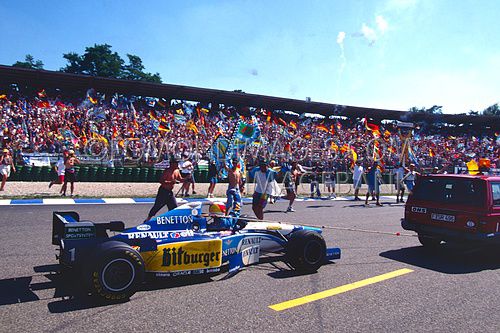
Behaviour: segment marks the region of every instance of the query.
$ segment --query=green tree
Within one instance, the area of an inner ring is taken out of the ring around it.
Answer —
[[[152,74],[143,71],[145,68],[140,57],[130,54],[126,54],[129,60],[127,65],[118,53],[111,50],[112,46],[108,44],[96,44],[91,47],[86,47],[85,52],[82,56],[74,52],[63,54],[63,58],[67,60],[67,65],[60,71],[76,74],[82,74],[105,77],[117,78],[162,83],[159,73]]]
[[[60,70],[65,72],[79,74],[85,74],[95,76],[119,78],[122,70],[122,66],[124,62],[117,52],[112,52],[110,44],[96,44],[92,47],[86,47],[84,55],[79,55],[76,53],[72,52],[64,54],[63,57],[70,63],[65,67]]]
[[[436,114],[442,114],[442,106],[439,106],[435,105],[430,108],[426,109],[425,107],[419,108],[415,107],[411,107],[408,111],[413,113],[417,113]]]
[[[144,66],[141,58],[135,55],[127,54],[128,60],[128,64],[123,66],[122,74],[122,78],[130,80],[138,80],[151,82],[162,83],[159,73],[152,74],[144,72],[145,67]]]
[[[35,60],[33,56],[29,54],[28,53],[25,57],[25,61],[24,62],[18,61],[11,66],[16,67],[31,69],[35,69],[39,70],[43,69],[44,63],[40,60]]]
[[[498,104],[499,103],[497,103],[488,107],[484,110],[483,110],[482,114],[484,115],[491,116],[500,116],[500,108]]]

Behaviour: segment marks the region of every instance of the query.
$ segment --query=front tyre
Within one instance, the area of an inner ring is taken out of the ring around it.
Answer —
[[[144,263],[139,253],[127,244],[119,242],[106,242],[97,252],[96,262],[90,268],[89,274],[90,276],[90,288],[92,294],[106,301],[119,301],[128,299],[136,292],[138,287],[144,281]]]
[[[307,273],[316,272],[324,262],[326,254],[326,244],[322,236],[317,232],[310,230],[300,230],[292,233],[286,246],[286,260],[294,269],[300,272]]]

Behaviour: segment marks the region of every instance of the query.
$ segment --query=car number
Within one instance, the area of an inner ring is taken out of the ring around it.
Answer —
[[[431,219],[439,221],[450,222],[455,222],[455,216],[451,215],[440,214],[432,213],[431,215]]]

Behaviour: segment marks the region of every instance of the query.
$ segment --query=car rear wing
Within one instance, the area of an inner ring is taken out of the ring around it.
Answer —
[[[88,221],[81,221],[78,213],[71,211],[66,212],[53,212],[52,239],[52,245],[60,245],[62,239],[86,239],[99,237],[100,238],[107,238],[108,236],[106,232],[107,230],[114,231],[122,231],[126,228],[122,221],[114,221],[102,223],[96,223]]]

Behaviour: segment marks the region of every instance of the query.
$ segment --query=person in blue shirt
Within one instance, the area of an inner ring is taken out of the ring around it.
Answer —
[[[367,174],[367,178],[368,190],[366,194],[365,206],[366,205],[368,205],[368,199],[370,195],[375,196],[376,200],[376,205],[378,206],[382,206],[379,201],[380,199],[380,188],[381,176],[377,161],[374,161],[371,167],[368,169]]]

